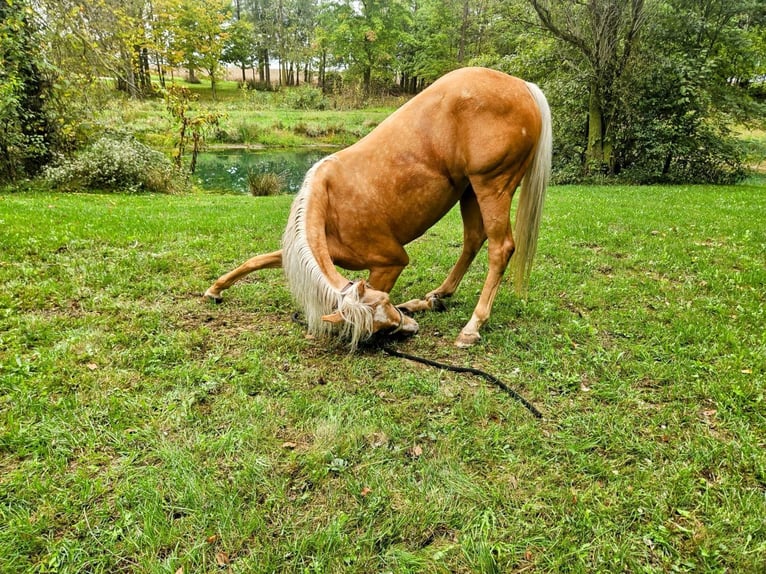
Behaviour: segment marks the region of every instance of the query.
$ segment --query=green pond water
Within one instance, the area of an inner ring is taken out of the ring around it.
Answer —
[[[230,191],[244,193],[249,193],[248,184],[248,174],[252,172],[261,173],[272,172],[280,175],[285,184],[285,191],[292,193],[298,192],[307,170],[318,160],[332,153],[331,149],[312,149],[306,150],[258,150],[236,149],[221,151],[210,151],[199,154],[196,171],[193,176],[200,188],[212,191]]]

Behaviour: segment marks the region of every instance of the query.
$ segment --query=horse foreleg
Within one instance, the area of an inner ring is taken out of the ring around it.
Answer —
[[[456,263],[442,284],[436,289],[426,294],[425,299],[414,299],[398,306],[402,311],[413,312],[429,310],[444,310],[445,306],[443,300],[452,296],[458,287],[468,269],[487,238],[479,206],[475,194],[470,186],[464,194],[460,201],[460,206],[463,223],[463,232],[464,238],[462,252]]]
[[[370,273],[368,278],[368,282],[374,289],[388,293],[390,292],[405,266],[394,265],[396,266],[376,267],[370,269]]]
[[[278,268],[282,266],[282,250],[256,256],[248,260],[235,269],[225,274],[219,278],[208,288],[204,294],[205,297],[213,300],[218,303],[222,301],[221,292],[246,275],[258,270],[268,268]]]

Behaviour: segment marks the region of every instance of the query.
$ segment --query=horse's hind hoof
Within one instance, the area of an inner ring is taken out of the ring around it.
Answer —
[[[480,340],[480,336],[478,333],[468,334],[461,332],[455,342],[455,346],[459,348],[468,348],[472,346]]]

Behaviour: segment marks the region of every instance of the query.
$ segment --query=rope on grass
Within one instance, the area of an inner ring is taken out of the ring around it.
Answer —
[[[511,388],[495,376],[478,369],[470,367],[463,367],[451,365],[412,355],[395,350],[385,345],[381,350],[386,354],[392,356],[409,360],[444,370],[460,373],[466,373],[481,377],[497,386],[523,405],[535,417],[539,419],[543,418],[542,413],[532,404],[515,390]]]
[[[416,362],[440,369],[460,373],[466,373],[481,377],[497,386],[513,398],[522,404],[535,418],[542,419],[543,415],[534,405],[516,391],[495,376],[478,369],[469,367],[463,367],[442,363],[429,359],[401,352],[386,346],[382,346],[381,349],[384,353],[390,356],[401,358]],[[295,312],[292,316],[292,321],[298,324],[304,325],[299,313]]]

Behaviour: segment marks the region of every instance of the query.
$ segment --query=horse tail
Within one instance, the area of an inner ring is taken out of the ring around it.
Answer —
[[[545,195],[550,176],[552,149],[552,125],[550,108],[542,91],[535,84],[527,82],[528,88],[539,109],[541,117],[541,130],[532,160],[524,176],[521,186],[521,193],[515,219],[514,230],[515,250],[511,262],[512,272],[516,292],[521,296],[526,290],[537,245],[538,235]]]

